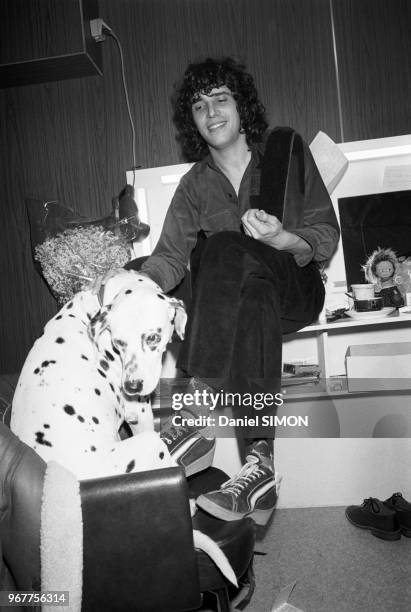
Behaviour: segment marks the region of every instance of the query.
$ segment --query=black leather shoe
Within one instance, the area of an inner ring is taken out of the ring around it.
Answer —
[[[401,536],[401,532],[399,520],[395,511],[385,506],[383,502],[375,498],[370,497],[364,500],[362,505],[354,505],[347,507],[345,513],[348,520],[357,527],[370,530],[373,536],[388,540],[398,540]]]
[[[404,499],[404,498],[400,492],[395,493],[388,499],[383,502],[386,507],[395,512],[399,522],[401,531],[403,535],[407,537],[411,537],[411,503]]]

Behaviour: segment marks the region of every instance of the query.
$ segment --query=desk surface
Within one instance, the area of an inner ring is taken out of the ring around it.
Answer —
[[[411,313],[399,313],[398,311],[394,311],[393,313],[387,316],[375,319],[361,320],[354,320],[347,317],[331,323],[323,322],[318,321],[298,331],[297,333],[308,333],[318,331],[336,330],[339,329],[355,327],[376,326],[380,326],[385,325],[411,323]]]

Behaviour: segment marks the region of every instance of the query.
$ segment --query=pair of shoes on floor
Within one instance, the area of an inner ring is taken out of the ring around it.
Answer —
[[[216,441],[214,437],[209,437],[209,433],[205,429],[201,430],[198,426],[194,425],[196,415],[190,411],[183,409],[171,417],[161,429],[160,433],[160,437],[167,446],[171,456],[174,458],[177,464],[184,468],[186,477],[191,476],[211,466],[215,451]],[[173,424],[173,419],[178,416],[178,424]]]
[[[388,540],[399,540],[402,534],[407,537],[411,537],[411,505],[399,492],[393,494],[391,497],[384,501],[371,497],[364,500],[363,504],[359,505],[354,505],[347,507],[345,513],[348,520],[354,525],[360,528],[370,530],[373,536]]]
[[[273,460],[268,450],[268,444],[264,441],[259,441],[253,445],[246,457],[246,462],[239,473],[222,484],[219,490],[200,495],[196,500],[197,506],[214,516],[225,521],[233,521],[248,517],[252,518],[257,525],[266,525],[275,507],[278,497],[280,478],[273,468]]]

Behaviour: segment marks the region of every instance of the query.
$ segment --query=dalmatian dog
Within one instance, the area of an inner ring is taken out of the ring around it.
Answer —
[[[183,339],[187,316],[182,302],[164,294],[159,286],[146,276],[133,271],[124,270],[106,280],[102,297],[88,290],[77,293],[45,326],[43,335],[37,339],[28,355],[20,375],[13,400],[10,428],[19,438],[34,449],[47,462],[54,460],[73,472],[79,480],[141,471],[176,465],[165,444],[155,430],[149,395],[154,391],[160,378],[163,354],[174,332]],[[210,556],[228,579],[236,585],[236,577],[226,557],[215,543],[206,535],[194,529],[194,544]],[[119,430],[124,420],[130,425],[133,435],[125,440],[120,439]]]
[[[186,316],[183,302],[165,295],[157,284],[147,277],[134,271],[125,270],[108,279],[104,287],[103,302],[89,290],[77,294],[45,326],[43,335],[36,341],[27,358],[20,375],[12,405],[11,428],[18,437],[34,449],[46,462],[54,460],[69,469],[80,479],[99,477],[174,465],[165,445],[155,431],[149,395],[154,391],[161,374],[162,356],[174,332],[183,338]],[[124,421],[128,422],[134,436],[121,441],[118,430]]]

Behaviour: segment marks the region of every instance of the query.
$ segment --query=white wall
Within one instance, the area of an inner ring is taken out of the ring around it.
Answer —
[[[276,440],[276,468],[283,474],[278,507],[342,506],[361,503],[364,498],[371,496],[386,500],[393,492],[401,491],[406,499],[411,499],[411,483],[409,466],[411,461],[411,439],[376,439],[365,438],[351,439],[283,439]]]
[[[345,505],[362,502],[363,498],[371,496],[386,498],[396,491],[402,491],[405,497],[411,498],[411,480],[410,476],[411,454],[411,415],[409,398],[388,397],[382,402],[370,397],[347,400],[334,400],[337,410],[333,413],[333,405],[327,407],[327,401],[299,402],[297,407],[289,408],[287,413],[298,414],[314,413],[318,409],[318,418],[335,420],[335,413],[339,415],[342,437],[311,437],[312,432],[303,429],[285,432],[282,428],[277,428],[275,444],[275,468],[283,476],[278,508]],[[241,466],[236,438],[218,438],[214,464],[233,476]],[[388,416],[393,418],[392,429],[394,437],[378,437],[378,422]]]
[[[411,499],[411,481],[410,477],[411,439],[368,438],[356,439],[280,438],[275,441],[275,461],[276,469],[282,476],[278,508],[337,506],[361,503],[364,498],[371,496],[386,500],[393,492],[401,491],[406,499]],[[231,438],[218,440],[215,461],[215,465],[233,475],[240,466],[235,440]]]

